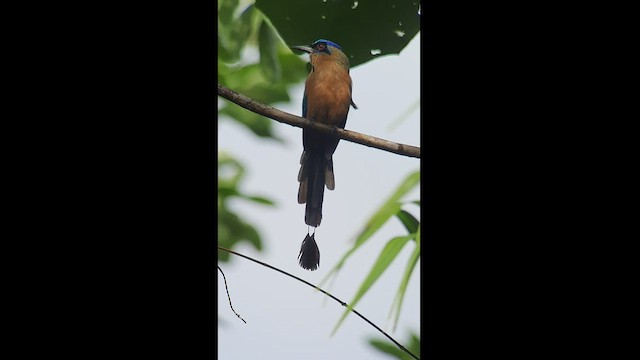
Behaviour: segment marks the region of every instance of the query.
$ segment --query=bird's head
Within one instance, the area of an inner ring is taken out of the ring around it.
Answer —
[[[300,50],[311,54],[321,54],[332,55],[334,49],[341,51],[341,47],[337,44],[329,40],[319,39],[313,43],[309,46],[294,46],[290,48]]]
[[[312,64],[315,62],[314,59],[320,57],[328,57],[343,64],[348,68],[349,66],[349,62],[347,57],[344,53],[339,45],[329,40],[319,39],[314,42],[309,46],[292,46],[291,48],[303,51],[309,53]]]

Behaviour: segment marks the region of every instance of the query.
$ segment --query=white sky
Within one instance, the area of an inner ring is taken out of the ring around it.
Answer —
[[[340,143],[333,157],[336,185],[334,192],[325,190],[322,225],[317,229],[316,239],[321,253],[320,269],[312,272],[300,268],[296,260],[301,243],[307,233],[307,226],[304,222],[304,206],[297,203],[299,159],[302,151],[302,129],[275,122],[275,132],[287,141],[285,145],[258,138],[242,127],[224,119],[219,120],[219,149],[230,153],[245,165],[247,172],[241,188],[244,193],[265,196],[275,201],[277,206],[271,207],[240,201],[231,204],[247,221],[255,225],[262,236],[265,248],[260,253],[248,245],[239,246],[235,250],[298,276],[317,285],[348,249],[366,221],[409,173],[419,169],[419,160],[344,141]],[[231,262],[221,265],[227,279],[234,309],[246,320],[246,324],[236,317],[229,307],[222,277],[218,272],[218,355],[221,360],[274,359],[302,359],[306,360],[357,359],[387,360],[392,358],[372,348],[366,341],[370,338],[387,339],[356,315],[350,314],[332,338],[330,333],[345,309],[337,302],[293,279],[249,261],[232,255]],[[351,109],[346,126],[350,130],[410,145],[420,146],[420,117],[418,108],[396,128],[390,131],[390,124],[420,98],[420,50],[418,34],[399,56],[385,56],[350,70],[353,81],[353,98],[359,109]],[[355,305],[358,311],[406,347],[410,330],[420,335],[420,261],[416,266],[407,290],[396,331],[392,333],[392,323],[387,319],[404,270],[414,246],[410,241],[373,288]],[[405,234],[407,230],[394,218],[348,260],[334,281],[323,288],[349,304],[388,239]],[[300,84],[290,92],[292,99],[291,103],[273,105],[284,111],[300,115],[304,84]],[[406,209],[419,219],[419,208],[407,205]],[[405,200],[419,199],[419,189],[415,189]]]

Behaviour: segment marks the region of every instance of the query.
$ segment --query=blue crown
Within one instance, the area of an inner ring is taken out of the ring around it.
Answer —
[[[311,44],[312,46],[317,44],[318,43],[323,42],[330,46],[336,47],[337,48],[341,50],[341,47],[337,44],[329,40],[321,39],[319,39],[312,44]]]

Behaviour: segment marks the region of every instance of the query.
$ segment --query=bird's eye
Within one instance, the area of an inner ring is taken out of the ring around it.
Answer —
[[[320,43],[317,45],[317,49],[320,51],[324,50],[326,46],[324,43]]]

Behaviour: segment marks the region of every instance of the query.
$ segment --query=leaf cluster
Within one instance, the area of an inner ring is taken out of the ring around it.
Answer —
[[[261,102],[271,104],[290,101],[289,91],[292,86],[301,83],[308,73],[306,69],[306,62],[291,52],[280,38],[268,19],[253,5],[240,9],[238,0],[219,0],[218,35],[218,82],[225,86]],[[224,101],[218,109],[219,115],[225,115],[243,125],[257,136],[282,141],[273,131],[273,122],[259,115]],[[244,62],[257,52],[258,56],[255,62]]]
[[[332,269],[321,283],[325,283],[331,276],[335,276],[355,251],[372,238],[375,233],[393,217],[399,219],[408,233],[390,239],[372,266],[367,276],[360,286],[350,304],[350,308],[346,309],[332,332],[335,333],[350,311],[372,287],[406,245],[413,239],[414,247],[408,261],[389,315],[393,320],[395,329],[402,304],[411,275],[420,256],[421,249],[420,245],[421,241],[420,222],[412,215],[401,207],[407,204],[421,205],[418,200],[405,202],[401,201],[407,193],[420,184],[420,172],[416,171],[408,175],[394,192],[378,209],[365,225],[364,229],[359,233],[354,244]]]
[[[264,15],[252,5],[243,8],[238,0],[218,0],[218,56],[217,63],[219,83],[234,89],[255,99],[270,104],[289,101],[289,89],[303,80],[307,74],[305,62],[292,53],[284,44]],[[239,199],[265,205],[274,205],[272,201],[262,196],[251,196],[243,193],[240,185],[245,173],[244,166],[229,153],[218,152],[218,244],[230,249],[239,242],[246,241],[260,251],[263,242],[257,229],[229,206],[235,199]],[[274,132],[274,122],[227,101],[219,100],[218,115],[219,121],[233,121],[241,125],[258,137],[283,142]],[[225,252],[219,252],[218,260],[227,261],[230,255]],[[247,61],[251,54],[257,51],[259,56],[255,61]]]
[[[394,357],[400,360],[416,360],[391,342],[387,340],[373,339],[369,339],[369,344],[381,352],[385,353]],[[409,341],[404,342],[406,348],[412,353],[419,357],[420,355],[420,338],[415,333],[411,333]]]
[[[258,250],[262,250],[262,244],[260,236],[254,226],[246,222],[235,212],[228,206],[229,200],[235,198],[263,205],[274,206],[273,201],[261,196],[255,196],[243,194],[240,190],[240,184],[245,173],[244,167],[237,161],[224,152],[218,153],[218,169],[219,173],[218,182],[218,244],[223,247],[230,248],[239,242],[244,241],[248,242]],[[226,252],[218,252],[218,257],[219,261],[228,261],[230,255]]]

